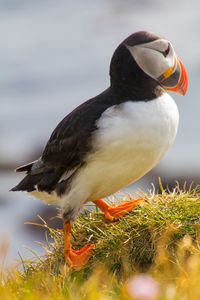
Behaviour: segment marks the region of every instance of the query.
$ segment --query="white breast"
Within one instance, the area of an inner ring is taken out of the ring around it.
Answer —
[[[93,146],[95,150],[88,158],[86,166],[82,168],[73,182],[70,193],[64,197],[64,206],[68,206],[72,200],[77,203],[93,200],[107,196],[132,183],[139,179],[156,165],[160,160],[174,141],[177,132],[179,117],[177,106],[172,98],[167,93],[154,100],[146,102],[134,102],[130,101],[122,104],[114,106],[106,110],[96,124],[98,128],[93,137]]]
[[[56,196],[55,191],[50,195],[45,193],[37,192],[31,194],[37,197],[48,203],[56,203],[61,205],[65,211],[69,210],[73,210],[74,215],[76,215],[83,203],[105,197],[136,181],[144,175],[156,165],[161,159],[173,142],[177,132],[179,116],[176,104],[168,94],[164,94],[155,100],[144,102],[134,102],[130,101],[122,104],[111,107],[104,112],[96,124],[98,128],[93,135],[93,147],[94,151],[87,157],[87,161],[84,167],[82,167],[72,181],[70,190],[60,198]]]

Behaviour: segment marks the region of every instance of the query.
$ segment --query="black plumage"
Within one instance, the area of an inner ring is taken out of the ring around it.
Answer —
[[[150,77],[142,71],[134,60],[129,51],[127,45],[132,46],[141,43],[141,35],[143,43],[152,41],[159,38],[156,35],[143,32],[134,34],[123,41],[115,51],[112,58],[110,66],[110,72],[111,84],[109,88],[99,95],[85,102],[79,106],[63,119],[54,130],[46,146],[40,159],[25,166],[19,167],[16,171],[26,171],[28,175],[11,191],[17,191],[21,190],[30,192],[36,189],[40,191],[45,191],[49,193],[54,190],[60,195],[65,192],[69,185],[70,181],[76,173],[87,161],[87,155],[93,151],[92,144],[93,131],[97,130],[96,123],[106,109],[114,105],[119,105],[127,100],[136,101],[150,101],[163,93],[163,90],[157,81]],[[70,175],[65,179],[61,179],[63,175],[69,173]]]

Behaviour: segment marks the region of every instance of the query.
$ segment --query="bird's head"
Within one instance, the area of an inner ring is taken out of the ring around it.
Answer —
[[[111,84],[130,85],[134,82],[138,87],[148,88],[148,84],[151,89],[160,86],[166,90],[176,92],[185,95],[188,88],[188,77],[185,69],[182,63],[176,54],[170,42],[166,39],[145,31],[140,31],[131,35],[122,42],[116,50],[112,58],[110,68]]]

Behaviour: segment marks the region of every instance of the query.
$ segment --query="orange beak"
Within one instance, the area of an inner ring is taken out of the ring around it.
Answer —
[[[173,67],[173,68],[168,69],[161,77],[160,83],[163,88],[169,91],[179,93],[184,96],[186,93],[188,89],[188,78],[187,73],[184,66],[181,61],[177,58],[177,59]]]

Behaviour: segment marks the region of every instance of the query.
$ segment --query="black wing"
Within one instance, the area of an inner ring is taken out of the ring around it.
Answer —
[[[92,132],[96,129],[96,120],[100,112],[94,105],[90,104],[91,100],[86,102],[78,107],[62,120],[55,129],[52,134],[44,150],[42,155],[42,159],[45,163],[50,164],[60,169],[60,168],[65,172],[72,169],[81,164],[84,160],[84,158],[90,149],[90,140]],[[94,106],[97,109],[94,112]]]
[[[96,122],[104,111],[112,104],[112,97],[108,89],[103,93],[96,97],[82,104],[65,117],[58,125],[53,132],[46,146],[40,159],[32,164],[18,168],[18,171],[27,171],[27,175],[17,186],[12,189],[13,191],[20,190],[24,190],[31,191],[35,190],[35,185],[39,191],[45,191],[49,192],[55,189],[55,187],[62,176],[64,174],[70,173],[83,165],[88,152],[91,151],[92,144],[91,142],[92,134],[96,129]]]

